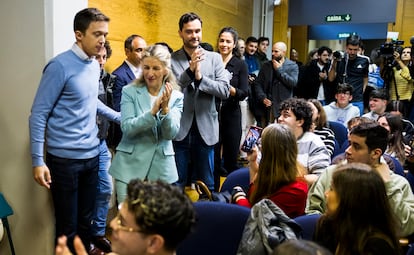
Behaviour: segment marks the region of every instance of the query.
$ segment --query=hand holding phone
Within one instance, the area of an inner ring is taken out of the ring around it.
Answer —
[[[257,126],[251,126],[242,145],[241,150],[245,152],[251,152],[254,146],[255,145],[256,145],[261,136],[262,128]]]

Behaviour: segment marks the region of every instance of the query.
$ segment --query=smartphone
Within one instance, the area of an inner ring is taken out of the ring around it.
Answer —
[[[262,128],[257,126],[251,126],[241,147],[241,150],[245,152],[251,152],[254,146],[255,145],[256,145],[261,136]]]

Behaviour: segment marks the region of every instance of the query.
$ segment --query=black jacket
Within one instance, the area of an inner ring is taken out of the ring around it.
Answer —
[[[302,67],[300,71],[299,79],[296,91],[296,96],[300,98],[310,99],[312,98],[317,99],[320,83],[319,74],[321,71],[318,65],[318,60],[313,60],[307,65]],[[335,100],[336,86],[336,82],[331,82],[327,79],[323,81],[322,80],[324,92],[326,105]],[[328,73],[329,68],[329,64],[323,67],[322,72]]]
[[[266,97],[272,101],[272,109],[275,116],[279,116],[279,107],[281,102],[293,96],[293,90],[297,84],[299,71],[298,65],[294,62],[286,58],[283,64],[279,69],[275,70],[273,67],[272,61],[265,62],[260,70],[257,78],[254,82],[255,91],[255,95],[256,99],[262,110],[266,110],[264,106],[263,101]]]

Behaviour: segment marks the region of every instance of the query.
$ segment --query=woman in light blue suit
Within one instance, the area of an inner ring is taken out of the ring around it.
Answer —
[[[171,55],[165,46],[155,45],[146,48],[142,62],[143,73],[141,77],[123,88],[121,100],[121,127],[123,135],[120,143],[116,149],[116,153],[109,171],[114,178],[118,201],[125,201],[127,185],[131,179],[138,178],[142,180],[155,180],[159,179],[171,183],[177,182],[178,178],[172,141],[180,129],[180,123],[183,107],[183,93],[173,89],[176,85],[176,80],[171,70]]]

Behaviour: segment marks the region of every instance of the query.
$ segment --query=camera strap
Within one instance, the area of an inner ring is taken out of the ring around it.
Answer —
[[[392,69],[392,74],[395,88],[396,100],[399,101],[399,96],[397,88],[396,80],[395,76],[394,69]]]
[[[345,84],[346,82],[347,74],[348,60],[349,58],[347,53],[345,56],[345,65],[344,70],[342,83]]]

